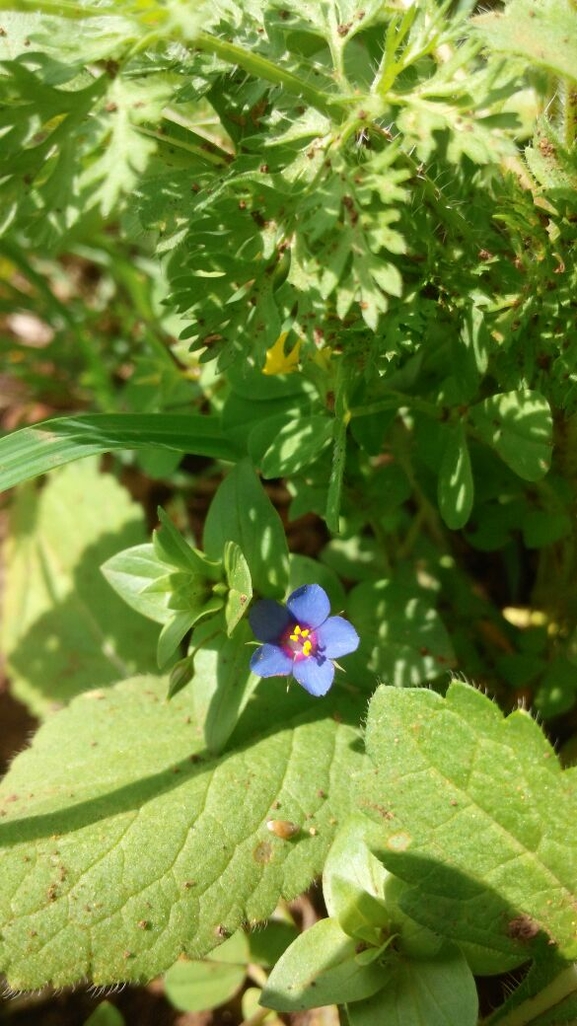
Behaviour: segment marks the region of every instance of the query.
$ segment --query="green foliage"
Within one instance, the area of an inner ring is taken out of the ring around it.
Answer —
[[[571,840],[576,798],[574,770],[562,771],[552,748],[531,716],[521,708],[504,719],[496,705],[469,686],[453,681],[444,700],[432,691],[380,689],[372,699],[367,727],[366,748],[377,770],[367,779],[366,808],[379,822],[379,850],[386,867],[415,888],[403,906],[421,923],[459,941],[469,941],[505,953],[523,951],[528,959],[544,940],[568,960],[575,958],[574,891],[576,853]],[[496,777],[490,772],[495,763],[500,769]],[[420,892],[425,879],[427,901]],[[440,758],[439,739],[445,739]]]
[[[475,19],[481,33],[496,51],[519,54],[533,63],[557,74],[577,80],[577,15],[574,8],[568,0],[550,0],[546,3],[541,0],[531,3],[526,0],[512,0],[504,13],[486,15]]]
[[[120,449],[157,447],[183,453],[192,448],[200,454],[225,459],[233,458],[235,449],[221,434],[219,427],[208,418],[174,415],[125,414],[120,416],[98,414],[45,421],[42,428],[24,428],[3,438],[0,453],[2,460],[0,483],[5,489],[59,466],[91,455]]]
[[[244,935],[240,932],[234,934],[214,951],[210,959],[193,961],[179,961],[167,971],[164,977],[165,991],[168,998],[175,1008],[182,1011],[201,1011],[213,1008],[225,1003],[234,996],[244,981],[249,952],[248,943]]]
[[[553,746],[573,749],[577,669],[577,345],[575,329],[577,214],[576,9],[572,0],[508,0],[503,9],[483,11],[470,0],[403,3],[355,0],[41,1],[23,0],[0,17],[0,327],[6,342],[2,416],[11,430],[0,441],[0,488],[51,475],[10,495],[5,604],[0,642],[15,694],[43,717],[56,710],[2,783],[0,917],[3,972],[13,988],[145,980],[162,970],[181,1007],[210,1008],[234,993],[252,964],[265,1005],[284,1012],[340,1002],[352,1026],[477,1023],[483,974],[525,973],[490,1022],[568,1022],[575,1004],[575,770],[560,770]],[[322,702],[251,671],[250,605],[317,582],[361,637]],[[259,957],[241,925],[258,923],[321,874],[328,918]],[[158,527],[148,539],[140,511],[115,478],[121,466]],[[207,955],[232,931],[243,950],[232,963]],[[476,679],[496,700],[446,676],[453,668]],[[546,735],[518,703],[531,704],[546,723]],[[109,452],[106,474],[92,461]]]
[[[417,1015],[423,1022],[473,1024],[477,1021],[478,1001],[473,978],[464,956],[458,947],[419,925],[400,910],[397,898],[402,882],[388,873],[368,848],[369,823],[359,817],[349,821],[337,835],[325,865],[323,887],[329,918],[320,921],[300,936],[283,955],[272,972],[262,998],[263,1004],[284,1011],[298,1011],[336,1000],[346,1005],[350,1022],[375,1023],[383,1013],[402,1024],[414,1023]]]
[[[145,980],[172,965],[181,951],[198,958],[245,921],[255,923],[272,913],[280,894],[291,898],[305,889],[321,867],[335,829],[335,816],[351,806],[349,782],[364,758],[355,745],[354,703],[341,697],[319,720],[300,688],[285,697],[283,685],[264,683],[223,756],[212,757],[204,748],[201,723],[192,715],[186,692],[165,704],[166,681],[142,677],[80,697],[42,726],[30,750],[16,759],[1,789],[3,816],[0,831],[5,850],[0,899],[3,924],[2,962],[12,987],[30,989],[50,978],[56,986],[86,977],[103,984],[122,979]],[[276,804],[303,829],[293,842],[272,836],[265,826]]]
[[[288,553],[285,535],[280,519],[263,490],[254,472],[246,462],[240,462],[225,479],[211,505],[204,529],[204,544],[207,555],[212,559],[218,558],[229,542],[235,543],[243,554],[250,568],[253,585],[261,595],[273,598],[283,598],[288,580]]]
[[[27,485],[12,508],[10,544],[6,551],[8,569],[5,585],[5,602],[1,628],[1,642],[15,694],[28,704],[34,714],[43,716],[82,690],[108,685],[127,675],[154,670],[154,649],[146,623],[109,591],[100,575],[100,563],[121,545],[145,538],[141,509],[111,476],[100,474],[94,460],[86,460],[77,467],[67,467],[54,474],[43,489]]]
[[[102,1001],[85,1022],[83,1026],[125,1026],[125,1020],[121,1013],[109,1001]]]
[[[565,845],[574,817],[575,790],[572,770],[562,771],[538,725],[521,709],[505,719],[491,701],[467,685],[453,681],[445,698],[425,689],[380,688],[371,700],[366,733],[367,752],[374,766],[360,787],[363,816],[355,815],[339,830],[324,866],[323,891],[329,915],[297,938],[276,964],[261,999],[264,1005],[284,1012],[302,1010],[335,1001],[345,1004],[350,1022],[371,1023],[384,1013],[407,1026],[418,1016],[423,1022],[477,1023],[477,998],[472,973],[502,973],[532,959],[545,961],[556,978],[550,987],[560,1001],[574,989],[574,972],[568,965],[575,956],[574,893],[575,868],[570,846]],[[534,980],[507,1005],[515,1009],[528,995],[538,992]],[[497,778],[490,770],[499,765]]]

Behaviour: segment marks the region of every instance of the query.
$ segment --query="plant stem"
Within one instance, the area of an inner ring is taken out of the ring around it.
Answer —
[[[213,54],[230,64],[237,65],[256,77],[284,87],[288,92],[303,98],[312,106],[332,119],[340,122],[346,114],[348,103],[344,97],[333,98],[257,53],[249,51],[238,45],[219,39],[212,35],[200,32],[194,39],[194,45],[197,49]]]
[[[352,407],[348,410],[350,418],[360,417],[403,407],[416,410],[437,420],[441,418],[441,410],[437,405],[423,400],[416,396],[406,394],[392,390],[388,390],[386,399],[378,400],[372,403],[357,407]]]
[[[577,132],[577,91],[574,81],[569,79],[559,82],[562,99],[563,137],[565,148],[571,152],[574,146]]]
[[[248,1018],[244,1020],[241,1024],[241,1026],[258,1026],[271,1012],[271,1010],[263,1007],[259,1009]]]
[[[577,964],[572,964],[558,974],[556,978],[535,996],[524,1001],[509,1013],[496,1019],[492,1017],[483,1021],[485,1026],[489,1026],[493,1022],[499,1026],[525,1026],[539,1018],[542,1014],[554,1008],[564,999],[577,991]]]

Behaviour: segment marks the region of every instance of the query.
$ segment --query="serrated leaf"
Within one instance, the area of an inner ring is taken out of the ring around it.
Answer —
[[[575,927],[575,883],[577,879],[577,847],[573,827],[577,814],[577,772],[562,771],[552,748],[531,716],[521,708],[504,719],[498,708],[479,691],[454,680],[445,699],[430,690],[379,688],[371,703],[367,728],[367,749],[377,768],[367,787],[367,811],[374,802],[387,809],[387,816],[375,811],[373,818],[381,820],[382,843],[378,854],[393,873],[418,887],[426,876],[427,894],[426,907],[410,909],[410,914],[432,929],[441,924],[447,935],[507,953],[515,950],[531,958],[531,939],[540,929],[568,960],[577,954]]]
[[[154,629],[115,595],[101,576],[100,565],[113,551],[146,537],[141,509],[111,475],[101,474],[94,459],[56,472],[41,491],[29,485],[18,494],[11,515],[11,536],[5,548],[6,576],[4,609],[0,632],[1,645],[16,695],[39,716],[86,688],[108,684],[137,671],[154,670]]]
[[[511,0],[503,12],[485,14],[475,18],[474,22],[488,45],[499,52],[519,55],[527,59],[530,65],[543,67],[563,77],[577,80],[577,13],[569,0]]]
[[[105,108],[95,118],[101,137],[100,143],[94,154],[94,158],[79,178],[78,187],[81,191],[88,190],[91,204],[98,204],[104,216],[109,216],[122,196],[128,194],[145,170],[155,150],[155,141],[142,134],[137,127],[144,121],[159,121],[162,107],[168,100],[174,88],[173,84],[158,74],[141,80],[124,79],[120,76],[114,79],[107,92]]]
[[[549,402],[538,391],[522,390],[494,395],[471,407],[469,411],[469,419],[485,442],[493,447],[504,462],[523,479],[530,481],[540,480],[547,472],[551,463],[553,423]]]
[[[57,987],[88,977],[97,983],[148,979],[171,966],[182,952],[200,958],[244,921],[253,923],[269,916],[280,898],[300,894],[320,870],[335,830],[334,820],[350,810],[350,781],[365,757],[356,750],[355,706],[342,694],[317,718],[305,693],[266,681],[240,721],[233,746],[223,757],[210,757],[203,744],[202,726],[192,713],[188,691],[165,703],[166,680],[143,676],[81,697],[44,724],[29,749],[16,758],[0,788],[2,865],[0,884],[1,965],[14,989],[42,987],[49,979]],[[285,815],[304,825],[296,844],[270,835],[265,824],[277,802]]]
[[[445,433],[445,446],[438,479],[438,504],[443,519],[450,529],[458,530],[467,523],[472,509],[474,496],[474,486],[466,435],[461,424],[447,426]]]

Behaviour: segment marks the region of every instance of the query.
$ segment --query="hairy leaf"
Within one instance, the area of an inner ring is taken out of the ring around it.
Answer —
[[[500,52],[519,55],[525,58],[533,65],[539,65],[561,76],[577,80],[577,12],[569,0],[512,0],[507,5],[504,12],[485,14],[476,18],[475,22],[489,46]]]
[[[364,759],[356,749],[355,711],[344,694],[328,700],[321,720],[304,693],[295,687],[287,696],[285,683],[264,682],[237,727],[230,750],[214,758],[204,748],[201,726],[193,714],[186,691],[166,703],[166,680],[143,676],[81,697],[42,726],[30,749],[15,760],[0,789],[3,875],[0,881],[1,963],[12,988],[67,985],[87,977],[98,983],[148,979],[172,965],[182,951],[198,958],[245,921],[253,923],[269,916],[281,895],[292,897],[304,890],[320,870],[335,829],[335,821],[351,807],[350,780]],[[290,841],[271,835],[265,823],[277,809],[302,828]]]
[[[381,822],[382,840],[379,855],[393,873],[417,887],[426,886],[427,899],[404,909],[433,930],[438,923],[457,940],[469,940],[505,952],[516,949],[531,957],[532,941],[540,931],[569,960],[577,953],[575,930],[575,885],[577,878],[577,850],[573,827],[577,811],[577,774],[574,770],[562,771],[554,752],[535,721],[521,708],[505,718],[488,698],[469,686],[454,680],[444,698],[429,690],[380,688],[372,699],[367,727],[367,749],[376,769],[367,786],[367,811]]]

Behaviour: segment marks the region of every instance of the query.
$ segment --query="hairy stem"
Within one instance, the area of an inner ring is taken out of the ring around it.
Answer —
[[[211,53],[232,65],[237,65],[256,77],[284,87],[288,92],[300,97],[322,113],[339,122],[343,119],[349,105],[345,97],[332,98],[305,81],[259,54],[249,51],[238,45],[219,39],[212,35],[200,32],[194,39],[195,48]]]
[[[524,1001],[508,1014],[496,1020],[492,1018],[485,1020],[485,1026],[489,1026],[493,1022],[502,1026],[524,1026],[535,1021],[544,1013],[553,1009],[564,999],[577,991],[577,964],[572,964],[566,969],[559,973],[555,979],[535,996]]]

